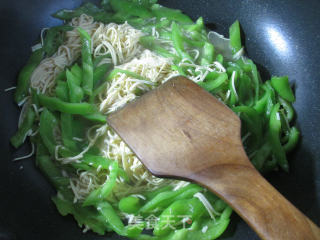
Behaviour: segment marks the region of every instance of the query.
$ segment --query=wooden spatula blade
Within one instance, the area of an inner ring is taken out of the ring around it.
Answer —
[[[158,176],[172,176],[187,177],[192,173],[206,168],[213,163],[207,161],[214,156],[218,164],[231,162],[237,158],[241,161],[239,154],[243,154],[242,145],[240,138],[240,120],[233,112],[222,103],[200,87],[195,83],[183,77],[177,77],[167,82],[158,88],[144,95],[140,98],[133,102],[128,104],[122,109],[113,114],[108,117],[108,122],[111,126],[131,148],[152,173]]]
[[[240,120],[234,113],[210,94],[191,81],[182,77],[173,79],[109,116],[108,122],[136,154],[148,169],[157,176],[163,176],[180,177],[194,181],[204,186],[215,193],[233,207],[240,215],[258,234],[263,239],[291,240],[296,239],[320,240],[320,229],[290,203],[260,175],[249,161],[243,149],[240,137]]]

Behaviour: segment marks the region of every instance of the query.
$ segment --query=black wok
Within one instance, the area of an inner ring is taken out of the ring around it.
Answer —
[[[296,98],[295,108],[297,112],[297,124],[302,133],[302,139],[297,149],[289,155],[291,170],[289,174],[279,172],[270,174],[268,178],[275,187],[312,220],[319,225],[320,221],[320,75],[319,67],[320,59],[320,1],[316,0],[273,0],[267,1],[255,0],[183,0],[175,1],[165,0],[159,2],[167,6],[181,9],[194,18],[203,16],[208,27],[223,34],[227,34],[229,25],[238,18],[245,34],[244,40],[248,56],[257,63],[264,79],[268,79],[272,75],[289,75],[290,81],[295,86]],[[29,48],[38,38],[40,30],[45,27],[60,24],[58,20],[51,18],[50,14],[61,8],[73,8],[81,4],[82,0],[21,0],[17,1],[1,0],[0,5],[0,73],[1,143],[0,154],[1,158],[0,173],[0,240],[7,239],[35,240],[78,239],[106,239],[92,233],[83,234],[71,217],[60,217],[49,197],[55,193],[42,174],[36,169],[32,158],[17,162],[11,162],[16,155],[23,155],[31,150],[25,145],[17,153],[9,143],[9,139],[16,130],[19,111],[13,102],[13,92],[4,92],[4,89],[15,85],[18,70],[24,65],[30,52]],[[254,232],[234,214],[232,223],[223,239],[258,239]],[[107,239],[122,239],[110,234]]]

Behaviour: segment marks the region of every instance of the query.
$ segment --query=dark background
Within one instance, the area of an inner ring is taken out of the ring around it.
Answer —
[[[303,212],[319,225],[320,221],[320,106],[320,76],[319,72],[320,54],[320,36],[319,32],[320,20],[320,1],[314,0],[272,0],[268,1],[246,0],[211,0],[206,1],[188,0],[174,1],[166,0],[159,3],[171,7],[180,8],[195,19],[202,15],[209,27],[223,34],[227,34],[229,25],[237,18],[240,22],[243,30],[246,49],[249,57],[257,63],[264,79],[274,75],[289,75],[291,83],[295,85],[296,99],[295,108],[298,114],[297,124],[302,133],[302,139],[297,150],[289,156],[291,168],[290,174],[276,173],[267,176],[271,183]],[[11,162],[14,157],[30,152],[30,148],[26,145],[17,152],[9,145],[9,139],[16,130],[19,111],[13,102],[13,92],[4,92],[4,89],[15,85],[18,70],[25,64],[30,52],[30,47],[37,42],[41,28],[62,23],[50,17],[52,13],[62,8],[67,8],[71,9],[80,5],[81,0],[21,0],[17,1],[7,0],[0,0],[0,27],[1,31],[0,44],[0,112],[1,116],[0,181],[0,240],[7,239],[31,240],[80,239],[107,239],[91,233],[83,234],[71,217],[60,217],[49,197],[55,193],[41,174],[35,169],[33,159],[27,159],[20,162]],[[224,236],[225,239],[258,239],[249,227],[235,215],[232,225]],[[114,236],[112,239],[121,239]]]

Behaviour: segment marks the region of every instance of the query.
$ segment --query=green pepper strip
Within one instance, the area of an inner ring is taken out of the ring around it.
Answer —
[[[224,211],[223,210],[227,207],[229,206],[223,201],[224,200],[219,199],[217,199],[213,204],[213,209],[218,212]]]
[[[111,227],[117,234],[131,238],[135,238],[139,236],[142,231],[144,227],[144,224],[137,226],[124,227],[124,225],[120,218],[117,214],[115,210],[113,208],[109,203],[105,201],[106,202],[102,202],[97,205],[98,212],[100,212],[104,217],[106,222],[108,222]]]
[[[101,169],[103,169],[108,170],[110,165],[114,162],[114,161],[104,157],[90,154],[86,153],[83,157],[80,163],[75,163],[71,164],[77,169],[85,170],[89,170],[93,167],[97,169],[97,168],[101,167]],[[129,180],[127,175],[125,171],[121,168],[119,168],[118,171],[120,177],[121,177],[126,181],[128,181]]]
[[[161,187],[158,189],[148,192],[145,193],[145,195],[148,200],[152,199],[157,195],[162,192],[171,191],[172,191],[173,187],[169,185],[163,187]]]
[[[240,25],[238,20],[237,20],[230,26],[229,30],[230,42],[230,44],[232,51],[233,54],[237,53],[240,50],[242,46],[241,42],[240,29]]]
[[[52,56],[58,49],[63,43],[64,39],[64,35],[66,31],[70,31],[73,30],[73,27],[68,25],[61,25],[63,26],[59,26],[51,27],[46,33],[46,34],[43,45],[43,49],[47,56],[48,57]]]
[[[202,54],[201,65],[208,65],[213,63],[214,59],[214,48],[213,44],[209,43],[210,42],[205,42],[202,50]]]
[[[212,221],[212,219],[209,219],[202,221],[201,226],[193,226],[192,224],[192,231],[188,231],[188,237],[190,237],[190,239],[197,239],[206,240],[217,239],[223,233],[224,233],[230,221],[230,216],[233,210],[229,207],[227,207],[216,221]],[[203,227],[207,226],[207,230],[206,232],[202,232]],[[198,224],[196,223],[199,222],[199,220],[195,221],[194,220],[194,224]],[[171,239],[174,240],[174,238]]]
[[[130,77],[137,79],[148,81],[149,80],[145,78],[138,74],[127,70],[119,69],[116,68],[112,70],[106,78],[105,82],[99,86],[99,87],[94,90],[92,95],[90,98],[90,102],[93,102],[94,98],[102,92],[106,87],[109,81],[113,79],[118,73],[123,73],[129,76]]]
[[[208,229],[209,230],[205,233],[206,237],[207,240],[214,239],[218,238],[226,229],[229,224],[230,220],[230,215],[232,214],[232,210],[230,207],[226,207],[225,209],[218,220],[215,222],[211,222],[213,221],[209,220]],[[201,239],[200,237],[199,239]]]
[[[101,215],[98,211],[92,208],[85,208],[78,204],[74,204],[71,199],[66,200],[64,194],[62,199],[58,196],[60,195],[53,197],[52,200],[55,204],[59,212],[62,216],[65,216],[69,214],[72,214],[80,226],[87,226],[93,231],[101,235],[105,234],[106,231],[110,231],[112,230],[110,226],[105,217]]]
[[[144,19],[147,18],[152,18],[153,16],[153,14],[147,9],[141,5],[138,4],[130,1],[124,0],[110,0],[110,4],[112,8],[115,12],[119,12],[124,13],[122,12],[129,13],[130,13],[131,16],[136,16]]]
[[[78,114],[83,115],[90,114],[96,112],[96,110],[94,106],[88,103],[71,103],[65,102],[57,98],[53,97],[49,97],[39,93],[38,98],[39,96],[39,101],[41,105],[46,107],[51,110],[56,111],[65,112],[63,113]]]
[[[48,154],[44,154],[44,146],[40,143],[38,143],[37,146],[36,163],[37,165],[44,174],[55,188],[59,191],[63,191],[68,188],[69,184],[69,178],[63,177],[61,173],[61,171],[53,161]]]
[[[112,64],[103,64],[99,66],[94,69],[93,78],[93,82],[94,88],[96,88],[100,81],[106,74],[109,70],[111,68]]]
[[[271,85],[270,81],[269,80],[265,82],[264,87],[270,91],[270,95],[267,100],[267,103],[265,113],[267,117],[270,117],[271,112],[276,100],[275,97],[275,92],[272,86]]]
[[[177,225],[181,224],[181,218],[178,216],[184,215],[191,216],[189,217],[193,220],[192,221],[200,218],[206,211],[206,210],[203,204],[197,198],[193,198],[191,199],[187,199],[179,200],[174,202],[167,208],[162,212],[159,218],[159,220],[156,226],[155,227],[153,232],[155,236],[162,236],[169,233],[171,229],[172,228],[166,227],[165,227],[167,223],[166,218],[167,220],[169,215],[170,217],[170,222],[171,220],[173,226],[177,226]]]
[[[72,10],[62,9],[53,14],[52,16],[59,19],[67,21],[72,20],[72,18],[81,16],[83,14],[89,15],[94,17],[98,14],[102,12],[102,10],[100,9],[92,3],[86,3],[74,10]]]
[[[288,141],[283,147],[286,152],[288,152],[292,150],[297,144],[299,140],[299,135],[300,135],[299,131],[296,127],[292,127],[289,132],[289,136]]]
[[[40,125],[39,130],[41,138],[44,144],[50,153],[50,154],[54,156],[55,154],[55,149],[57,144],[56,139],[55,132],[59,129],[59,125],[58,121],[54,115],[48,110],[44,109],[40,116]]]
[[[97,205],[98,212],[99,212],[104,216],[106,220],[110,225],[113,230],[118,234],[122,236],[126,236],[127,234],[123,223],[120,218],[115,211],[111,205],[106,201],[102,202]]]
[[[216,79],[213,78],[208,80],[209,81],[202,82],[198,82],[198,84],[206,90],[210,92],[219,87],[228,79],[228,77],[227,73],[220,73]]]
[[[187,43],[189,46],[197,48],[203,48],[205,52],[202,54],[204,55],[208,53],[207,57],[209,54],[213,53],[214,49],[212,44],[204,41],[194,40],[188,38],[187,36],[183,35],[183,41]],[[160,37],[164,36],[164,34],[160,34]],[[210,63],[207,64],[209,64],[212,63],[213,59],[212,60]],[[208,45],[211,44],[212,46],[212,47]],[[207,43],[207,47],[206,45]],[[171,37],[170,38],[171,40]]]
[[[196,21],[196,23],[195,24],[187,25],[182,25],[182,26],[186,31],[190,33],[191,32],[196,32],[201,33],[204,29],[205,31],[205,28],[204,21],[202,17],[199,17]]]
[[[252,60],[248,60],[248,61],[251,66],[251,71],[253,79],[254,86],[255,92],[255,100],[256,102],[259,98],[259,92],[260,78],[259,73],[256,66],[253,62]]]
[[[87,119],[94,122],[101,123],[102,123],[102,124],[107,122],[107,118],[106,115],[103,114],[99,112],[97,112],[95,113],[83,115],[82,116]]]
[[[255,167],[259,170],[262,170],[263,165],[270,155],[272,150],[269,142],[266,142],[257,152],[252,159],[252,162]]]
[[[284,149],[281,144],[280,139],[281,122],[280,117],[278,110],[279,111],[280,104],[278,102],[277,104],[273,106],[270,116],[269,126],[270,132],[269,130],[270,138],[270,142],[272,146],[272,150],[274,155],[275,156],[278,163],[283,170],[287,172],[289,171],[289,167]]]
[[[94,68],[97,68],[99,64],[100,64],[103,59],[108,58],[110,59],[111,55],[110,54],[106,54],[104,55],[98,56],[93,59],[93,64]]]
[[[173,45],[177,52],[180,57],[180,58],[184,59],[185,58],[191,60],[192,60],[191,56],[186,52],[185,53],[183,37],[178,25],[174,22],[172,24],[172,37]]]
[[[280,103],[283,107],[286,113],[286,117],[288,122],[291,122],[294,116],[294,110],[291,103],[288,102],[280,97],[279,100]]]
[[[80,36],[82,44],[82,49],[81,53],[82,59],[82,66],[83,70],[82,79],[82,85],[84,93],[90,96],[92,94],[93,86],[93,66],[92,57],[91,42],[91,38],[89,34],[83,29],[82,28],[78,28],[78,32],[80,33]]]
[[[110,0],[102,0],[100,3],[101,7],[106,11],[110,11],[111,9]]]
[[[23,67],[18,76],[17,87],[15,93],[14,98],[17,104],[18,104],[27,97],[30,84],[30,78],[32,74],[35,69],[39,64],[41,61],[43,57],[43,50],[41,49],[37,49],[39,50],[34,51],[30,57],[26,65]]]
[[[65,81],[66,79],[66,70],[61,71],[56,77],[55,80],[57,82],[61,81]]]
[[[171,65],[171,69],[175,71],[178,71],[179,75],[187,77],[187,73],[186,75],[184,68],[178,65]]]
[[[180,10],[172,9],[165,7],[162,6],[158,4],[154,4],[151,8],[152,12],[158,19],[165,18],[169,19],[169,20],[178,22],[183,23],[193,23],[193,21],[187,15],[183,14],[182,14]]]
[[[281,97],[290,102],[294,102],[295,100],[295,98],[292,90],[289,84],[288,76],[284,76],[280,77],[272,77],[271,80],[271,84],[272,86],[277,92]]]
[[[140,208],[141,208],[140,199],[140,198],[133,196],[129,196],[121,199],[118,204],[119,210],[126,213],[133,214],[137,214]]]
[[[219,53],[216,57],[216,61],[217,61],[221,64],[223,65],[224,61],[224,57],[220,54]]]
[[[240,118],[247,123],[251,133],[255,136],[257,146],[262,139],[262,131],[263,127],[261,118],[257,111],[253,108],[246,106],[236,106],[238,107],[233,107],[232,109],[234,112],[241,113]]]
[[[81,68],[78,64],[74,64],[71,68],[71,70],[70,70],[73,76],[74,76],[75,84],[79,86],[81,85],[82,79],[82,72],[83,72]]]
[[[36,115],[31,105],[29,105],[26,111],[26,114],[22,122],[14,136],[11,137],[10,141],[12,145],[16,148],[17,148],[23,144],[27,136],[27,135],[32,128],[33,124],[35,120]]]
[[[144,205],[140,210],[141,213],[146,213],[150,212],[156,208],[158,207],[161,208],[169,206],[173,201],[179,199],[179,195],[180,195],[187,191],[189,194],[196,193],[196,192],[201,190],[201,189],[198,185],[192,184],[190,184],[176,191],[169,191],[161,192],[158,194]],[[197,189],[193,192],[189,191],[191,189]],[[189,196],[190,197],[194,195]]]
[[[179,59],[176,55],[171,53],[167,50],[159,45],[156,41],[156,39],[152,36],[142,36],[144,37],[140,37],[139,41],[142,46],[162,56],[167,58],[171,58],[175,61],[179,61]]]
[[[56,96],[61,100],[67,102],[69,101],[69,91],[67,83],[63,81],[58,81],[57,84],[55,91],[56,92]]]
[[[66,72],[68,88],[69,90],[69,99],[71,103],[80,103],[84,96],[84,90],[77,84],[80,84],[80,82],[76,76],[71,71],[67,70]]]
[[[251,84],[251,80],[249,76],[245,73],[242,71],[241,70],[239,84],[237,92],[238,92],[239,102],[241,105],[245,105],[252,106],[254,105],[253,93]]]
[[[111,165],[109,167],[110,172],[109,177],[103,185],[97,189],[91,192],[87,198],[85,200],[83,204],[83,206],[86,206],[95,205],[102,201],[109,195],[116,183],[116,179],[119,171],[117,170],[119,169],[118,164],[116,161],[113,161]]]
[[[271,99],[272,95],[272,90],[264,85],[263,87],[265,91],[264,95],[257,101],[255,102],[254,109],[260,114],[264,112],[269,100]]]
[[[38,97],[37,90],[36,90],[32,88],[30,88],[31,103],[36,105],[38,108],[40,105]]]
[[[74,120],[72,115],[67,113],[61,113],[60,120],[61,120],[60,123],[61,129],[62,141],[65,147],[71,150],[76,152],[78,149],[76,142],[73,139],[74,135],[73,130],[73,122]]]

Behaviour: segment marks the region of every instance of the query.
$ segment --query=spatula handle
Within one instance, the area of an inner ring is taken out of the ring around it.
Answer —
[[[190,177],[195,181],[203,185],[218,195],[228,203],[256,232],[262,239],[269,240],[320,240],[320,229],[309,219],[280,194],[274,187],[267,182],[253,166],[247,165],[237,165],[231,164],[229,165],[213,166]]]

